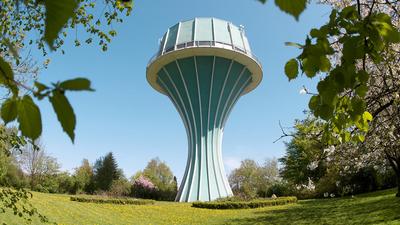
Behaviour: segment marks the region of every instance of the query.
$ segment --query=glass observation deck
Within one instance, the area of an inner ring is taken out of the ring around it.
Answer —
[[[160,41],[159,49],[155,55],[151,58],[147,66],[147,79],[152,86],[158,91],[164,94],[167,94],[163,88],[157,82],[157,74],[162,67],[174,60],[192,56],[210,56],[221,57],[239,62],[249,69],[252,75],[251,82],[242,94],[245,94],[256,88],[261,81],[262,77],[262,67],[260,62],[252,52],[249,42],[245,34],[243,26],[236,26],[227,21],[215,18],[195,18],[187,21],[180,22],[169,28]]]
[[[215,18],[196,18],[194,19],[180,22],[169,28],[167,32],[164,35],[161,41],[159,50],[150,60],[148,64],[150,64],[159,57],[171,52],[183,49],[197,47],[210,47],[227,49],[241,53],[246,55],[253,59],[261,68],[261,64],[256,56],[252,52],[249,43],[242,26],[238,27],[229,22]]]

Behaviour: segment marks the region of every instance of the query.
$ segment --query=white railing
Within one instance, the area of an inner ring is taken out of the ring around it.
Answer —
[[[148,65],[149,65],[155,61],[158,57],[163,55],[167,53],[182,49],[188,48],[199,47],[211,47],[216,48],[214,47],[220,48],[227,49],[242,53],[248,56],[257,62],[260,66],[261,68],[261,64],[257,57],[251,52],[237,46],[230,44],[221,42],[213,41],[191,41],[189,42],[181,43],[167,49],[163,49],[163,51],[155,54],[151,57],[148,63]]]

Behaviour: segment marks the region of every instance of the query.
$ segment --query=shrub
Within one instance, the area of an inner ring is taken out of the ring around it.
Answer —
[[[200,202],[193,202],[192,207],[200,208],[215,209],[237,209],[256,208],[270,206],[283,205],[291,203],[296,203],[298,198],[294,197],[279,197],[281,198],[273,199],[257,199],[249,201],[231,201],[230,199],[226,201],[222,201]]]
[[[285,196],[292,195],[292,192],[290,186],[289,188],[289,184],[283,182],[279,182],[274,184],[269,187],[266,193],[266,196],[269,197],[273,195],[274,194],[277,196]]]
[[[230,202],[245,201],[249,201],[254,199],[248,199],[247,196],[239,195],[235,195],[233,196],[226,197],[222,198],[219,198],[214,201],[219,202]]]
[[[73,201],[89,203],[109,204],[121,204],[126,205],[124,204],[139,205],[153,204],[156,202],[153,200],[140,199],[120,198],[110,198],[90,197],[79,197],[73,196],[75,197],[70,197],[70,200]]]
[[[111,185],[110,189],[108,192],[108,193],[110,196],[119,197],[124,196],[128,196],[130,192],[130,184],[128,181],[121,179],[117,180],[114,180]]]

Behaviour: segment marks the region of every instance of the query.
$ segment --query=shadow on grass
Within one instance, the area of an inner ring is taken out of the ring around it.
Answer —
[[[385,195],[380,195],[368,197],[362,197],[331,199],[309,200],[301,201],[295,205],[289,206],[285,209],[266,209],[262,211],[254,212],[255,216],[248,218],[242,218],[229,221],[228,224],[234,223],[235,224],[368,224],[387,223],[400,224],[400,198],[396,197],[393,191],[381,193]]]

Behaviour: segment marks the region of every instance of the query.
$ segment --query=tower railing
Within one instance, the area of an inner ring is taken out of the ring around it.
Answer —
[[[151,57],[148,63],[148,65],[149,65],[159,57],[167,53],[183,49],[197,47],[203,47],[220,48],[227,49],[244,54],[248,56],[254,60],[261,68],[262,66],[258,59],[252,52],[235,45],[222,42],[214,41],[188,41],[190,42],[181,43],[169,48],[168,48],[161,52],[158,52]]]

